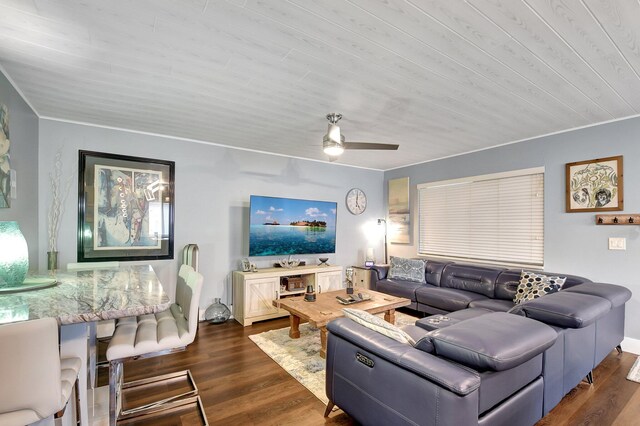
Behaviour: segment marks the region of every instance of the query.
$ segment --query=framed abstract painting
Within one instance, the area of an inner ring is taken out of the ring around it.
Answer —
[[[409,176],[404,178],[390,179],[388,182],[388,209],[389,227],[388,234],[390,243],[399,244],[406,244],[410,243],[411,218],[410,211],[410,197]]]
[[[574,212],[617,211],[623,210],[623,156],[610,157],[576,162],[566,164],[566,212]]]
[[[79,262],[88,261],[123,261],[172,259],[174,254],[174,184],[175,162],[89,151],[79,151],[78,219],[77,254]]]

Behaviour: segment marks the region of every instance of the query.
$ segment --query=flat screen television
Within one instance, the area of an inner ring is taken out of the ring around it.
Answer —
[[[250,204],[249,256],[275,256],[305,254],[318,254],[335,253],[336,239],[337,202],[333,202],[283,198],[251,195]]]

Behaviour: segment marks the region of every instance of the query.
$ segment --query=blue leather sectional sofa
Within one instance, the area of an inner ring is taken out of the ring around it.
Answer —
[[[624,287],[610,284],[594,283],[585,278],[563,274],[546,274],[568,277],[561,290],[515,306],[512,302],[522,271],[427,260],[425,272],[426,284],[389,279],[387,267],[375,266],[374,290],[411,299],[411,308],[429,315],[405,329],[418,343],[414,346],[398,342],[345,318],[338,319],[328,324],[327,369],[326,391],[330,400],[359,422],[366,425],[532,425],[542,418],[572,389],[584,379],[593,381],[592,370],[614,349],[619,349],[624,336],[625,304],[632,294]]]

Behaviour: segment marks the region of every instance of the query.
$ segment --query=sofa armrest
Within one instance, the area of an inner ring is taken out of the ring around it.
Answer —
[[[430,334],[430,331],[415,325],[406,325],[400,328],[412,337],[416,343],[414,347],[428,353],[434,353],[434,348]]]
[[[375,277],[377,281],[382,280],[387,278],[388,272],[390,267],[387,265],[375,265],[371,267],[371,270],[375,272],[374,278]]]
[[[585,283],[571,287],[566,290],[568,292],[572,292],[591,295],[601,297],[610,301],[613,308],[615,308],[624,304],[630,299],[632,294],[630,290],[625,287],[619,285],[600,283]]]
[[[382,358],[396,365],[436,384],[458,395],[467,395],[480,387],[480,377],[474,372],[415,348],[408,344],[398,342],[345,318],[339,318],[326,325],[330,333],[328,338],[332,340],[332,335],[338,336],[369,353]]]
[[[601,297],[566,290],[546,295],[517,305],[508,312],[510,313],[528,317],[552,325],[564,328],[582,328],[588,326],[607,313],[611,310],[612,305],[610,301]]]

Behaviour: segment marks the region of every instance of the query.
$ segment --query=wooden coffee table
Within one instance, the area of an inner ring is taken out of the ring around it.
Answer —
[[[285,298],[272,301],[275,306],[290,312],[290,327],[289,336],[294,339],[299,338],[300,334],[299,328],[300,322],[308,321],[313,326],[320,330],[321,344],[321,350],[320,354],[322,358],[326,358],[327,323],[339,317],[343,316],[342,309],[346,307],[362,310],[374,314],[385,312],[384,319],[391,324],[395,323],[395,308],[406,306],[411,303],[409,299],[394,296],[370,290],[360,291],[371,296],[370,300],[343,306],[336,298],[336,296],[347,297],[345,289],[336,291],[317,294],[315,302],[305,302],[303,296]]]

